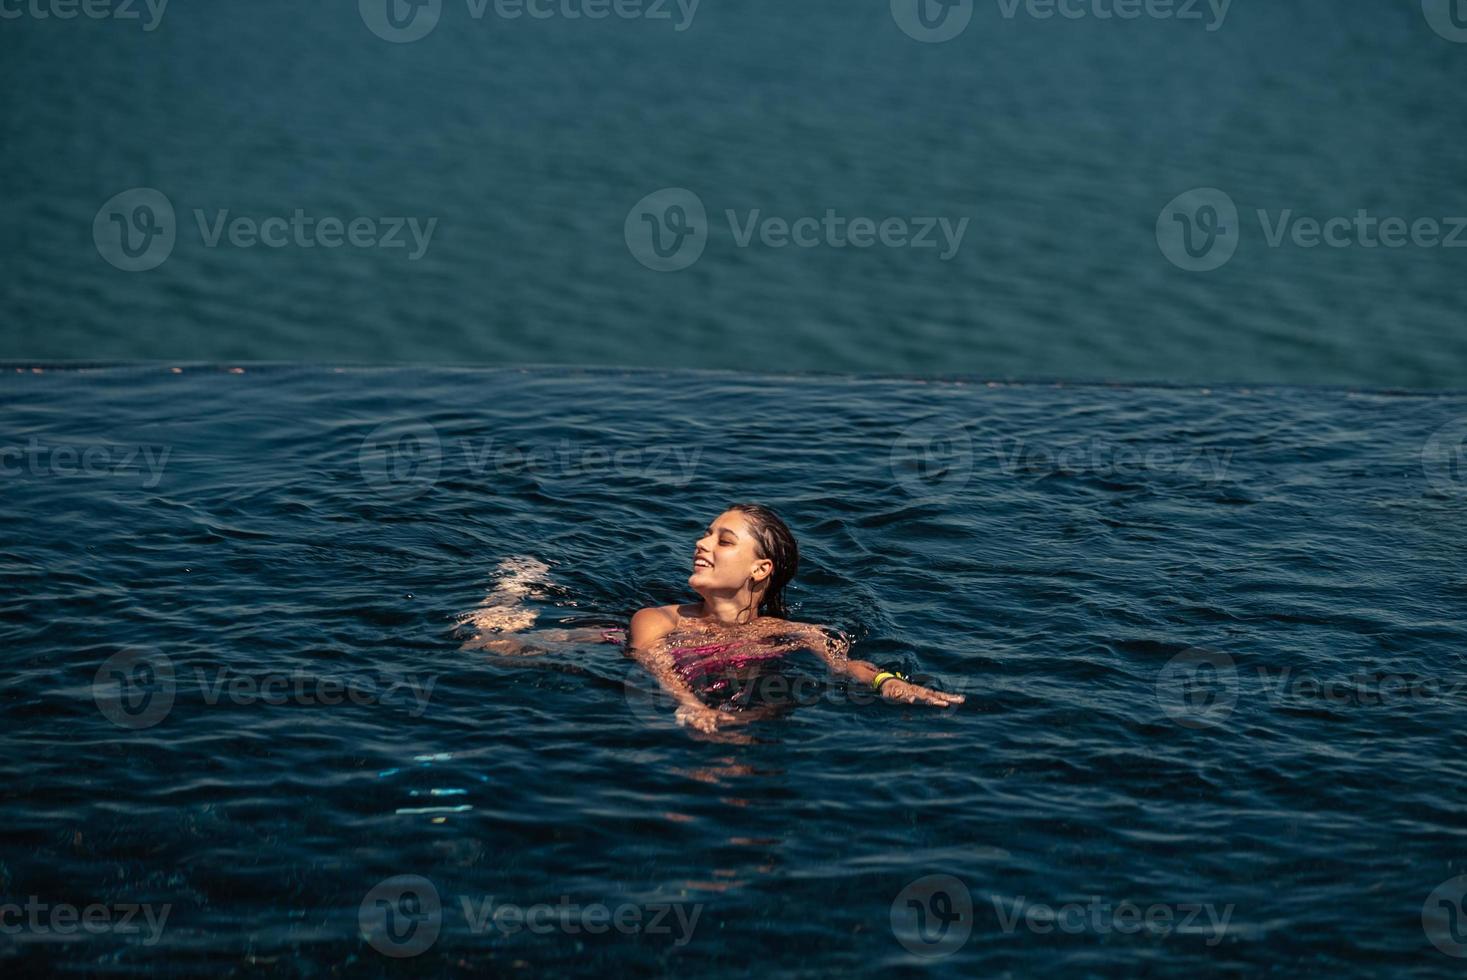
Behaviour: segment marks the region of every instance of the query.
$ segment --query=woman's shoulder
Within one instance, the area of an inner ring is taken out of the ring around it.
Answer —
[[[632,643],[640,641],[644,643],[652,641],[669,632],[678,624],[683,607],[676,604],[659,606],[650,606],[642,609],[633,615],[630,624]]]

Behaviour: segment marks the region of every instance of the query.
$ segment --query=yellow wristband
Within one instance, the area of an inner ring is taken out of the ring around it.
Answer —
[[[903,679],[900,675],[894,672],[886,671],[881,671],[874,676],[871,683],[873,690],[879,693],[883,683],[892,679]]]

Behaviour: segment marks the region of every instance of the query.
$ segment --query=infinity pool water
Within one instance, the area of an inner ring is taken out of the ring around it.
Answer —
[[[896,970],[947,975],[1455,975],[1464,945],[1464,639],[1467,396],[1320,389],[1119,387],[620,371],[161,367],[64,369],[7,366],[0,381],[4,675],[0,682],[0,964],[12,975],[541,975],[817,976]],[[737,742],[681,729],[616,644],[570,645],[543,657],[509,658],[462,647],[462,618],[529,561],[546,569],[515,597],[537,628],[619,625],[644,604],[684,601],[692,539],[729,501],[766,502],[789,521],[803,549],[794,616],[847,631],[856,657],[928,676],[968,700],[949,712],[879,704],[794,658],[787,669],[808,695],[795,710],[744,727]]]

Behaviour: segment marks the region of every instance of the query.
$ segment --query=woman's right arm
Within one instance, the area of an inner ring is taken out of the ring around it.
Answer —
[[[881,672],[876,665],[868,661],[849,658],[850,641],[843,633],[808,624],[796,624],[805,630],[811,641],[810,646],[827,664],[831,671],[849,676],[862,685],[870,685]],[[965,702],[966,696],[939,691],[901,678],[885,680],[879,690],[880,696],[887,701],[910,704],[923,704],[944,708]]]

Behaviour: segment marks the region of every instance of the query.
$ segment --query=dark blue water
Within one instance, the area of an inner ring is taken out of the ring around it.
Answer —
[[[67,941],[0,908],[0,960],[7,975],[536,975],[546,972],[795,977],[894,970],[947,975],[1455,975],[1464,850],[1463,712],[1467,398],[1321,389],[1061,386],[653,372],[225,369],[6,370],[0,385],[4,453],[0,713],[0,903],[99,908],[96,930]],[[614,624],[646,604],[683,600],[691,538],[732,499],[757,499],[778,508],[798,534],[805,564],[792,592],[797,618],[848,630],[858,657],[928,675],[969,700],[948,714],[871,702],[833,683],[785,718],[754,723],[741,743],[692,736],[646,695],[646,679],[610,644],[515,661],[461,649],[455,621],[497,584],[504,559],[539,559],[550,571],[525,600],[545,625]],[[548,932],[531,933],[509,912],[476,925],[468,910],[559,906]],[[578,911],[598,903],[642,924],[591,935]],[[119,910],[137,904],[166,917],[157,931],[123,929]]]
[[[704,0],[688,18],[668,3],[668,18],[505,18],[470,0],[444,0],[432,32],[407,44],[377,37],[362,16],[387,2],[167,4],[155,26],[138,0],[139,20],[22,17],[0,21],[1,127],[0,358],[473,364],[590,364],[693,368],[974,373],[986,377],[1317,383],[1453,388],[1467,387],[1463,260],[1467,234],[1441,233],[1384,247],[1376,230],[1318,243],[1331,218],[1442,222],[1467,215],[1462,169],[1467,48],[1431,26],[1450,23],[1450,0],[1352,0],[1236,0],[1223,17],[1181,0],[1199,19],[1119,18],[1037,18],[1009,1],[976,3],[961,35],[927,44],[904,34],[888,0]],[[703,251],[682,271],[657,273],[638,263],[624,233],[638,202],[663,188],[685,188],[704,206]],[[828,209],[840,221],[907,222],[896,242],[918,237],[920,218],[967,222],[957,250],[881,244],[840,248],[844,230],[807,248],[740,239],[750,219],[823,219]],[[1158,247],[1157,228],[1179,232],[1168,202],[1194,188],[1218,188],[1239,211],[1215,239],[1194,228],[1194,245],[1228,262],[1211,271],[1185,272]],[[115,196],[147,187],[172,208],[174,244],[156,268],[131,273],[108,263],[139,201]],[[298,210],[304,222],[341,221],[330,246],[283,231]],[[426,246],[390,226],[414,217]],[[392,245],[351,245],[343,226],[362,218],[359,240]]]

